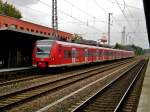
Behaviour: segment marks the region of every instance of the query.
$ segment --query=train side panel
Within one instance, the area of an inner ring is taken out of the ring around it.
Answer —
[[[115,49],[105,48],[93,46],[70,43],[55,41],[51,47],[49,56],[45,57],[36,57],[36,47],[33,52],[34,52],[33,57],[33,65],[35,65],[45,67],[47,64],[49,68],[50,67],[54,67],[69,66],[77,65],[82,64],[94,62],[103,61],[119,59],[124,58],[132,57],[134,56],[134,52],[130,51],[119,50]]]

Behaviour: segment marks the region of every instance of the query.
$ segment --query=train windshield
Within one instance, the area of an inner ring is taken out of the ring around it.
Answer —
[[[51,48],[53,41],[47,40],[49,41],[42,40],[41,41],[37,41],[36,52],[36,57],[43,57],[41,58],[45,57],[49,57],[51,49]]]

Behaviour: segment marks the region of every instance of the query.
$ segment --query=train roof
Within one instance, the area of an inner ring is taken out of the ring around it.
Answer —
[[[101,47],[94,46],[90,45],[79,44],[75,43],[64,42],[60,41],[56,41],[56,43],[69,46],[73,46],[72,45],[77,47],[81,47],[94,48],[98,48],[107,50],[111,50],[120,51],[133,52],[133,51],[122,50],[109,48]]]
[[[41,40],[39,41],[44,41],[57,42],[55,43],[67,46],[72,46],[81,47],[85,48],[83,47],[88,48],[96,48],[108,50],[122,51],[130,52],[134,52],[132,51],[122,50],[109,48],[101,47],[94,46],[90,45],[87,45],[75,43],[66,42],[54,40],[46,39],[45,40]]]

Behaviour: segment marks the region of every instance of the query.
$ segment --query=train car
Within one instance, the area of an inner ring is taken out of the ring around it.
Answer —
[[[42,69],[53,67],[71,66],[85,64],[94,62],[98,62],[103,61],[112,60],[124,58],[133,57],[134,56],[134,52],[131,51],[119,50],[108,48],[99,47],[88,45],[87,45],[72,43],[65,42],[53,40],[39,40],[41,41],[37,41],[36,46],[33,53],[33,66]]]

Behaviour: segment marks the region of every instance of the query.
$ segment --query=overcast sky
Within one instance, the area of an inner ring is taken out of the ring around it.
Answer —
[[[58,23],[59,30],[61,30],[72,33],[76,33],[82,35],[83,38],[91,40],[97,40],[101,38],[103,36],[107,36],[108,28],[108,13],[112,13],[111,18],[111,33],[110,44],[113,45],[117,42],[121,43],[122,32],[124,27],[126,28],[125,33],[126,31],[127,42],[125,43],[130,44],[134,44],[144,48],[149,48],[145,19],[144,11],[143,6],[143,0],[57,0],[58,4]],[[21,12],[23,16],[23,18],[21,19],[28,21],[46,26],[51,27],[52,8],[51,5],[52,0],[4,0],[16,6]]]

